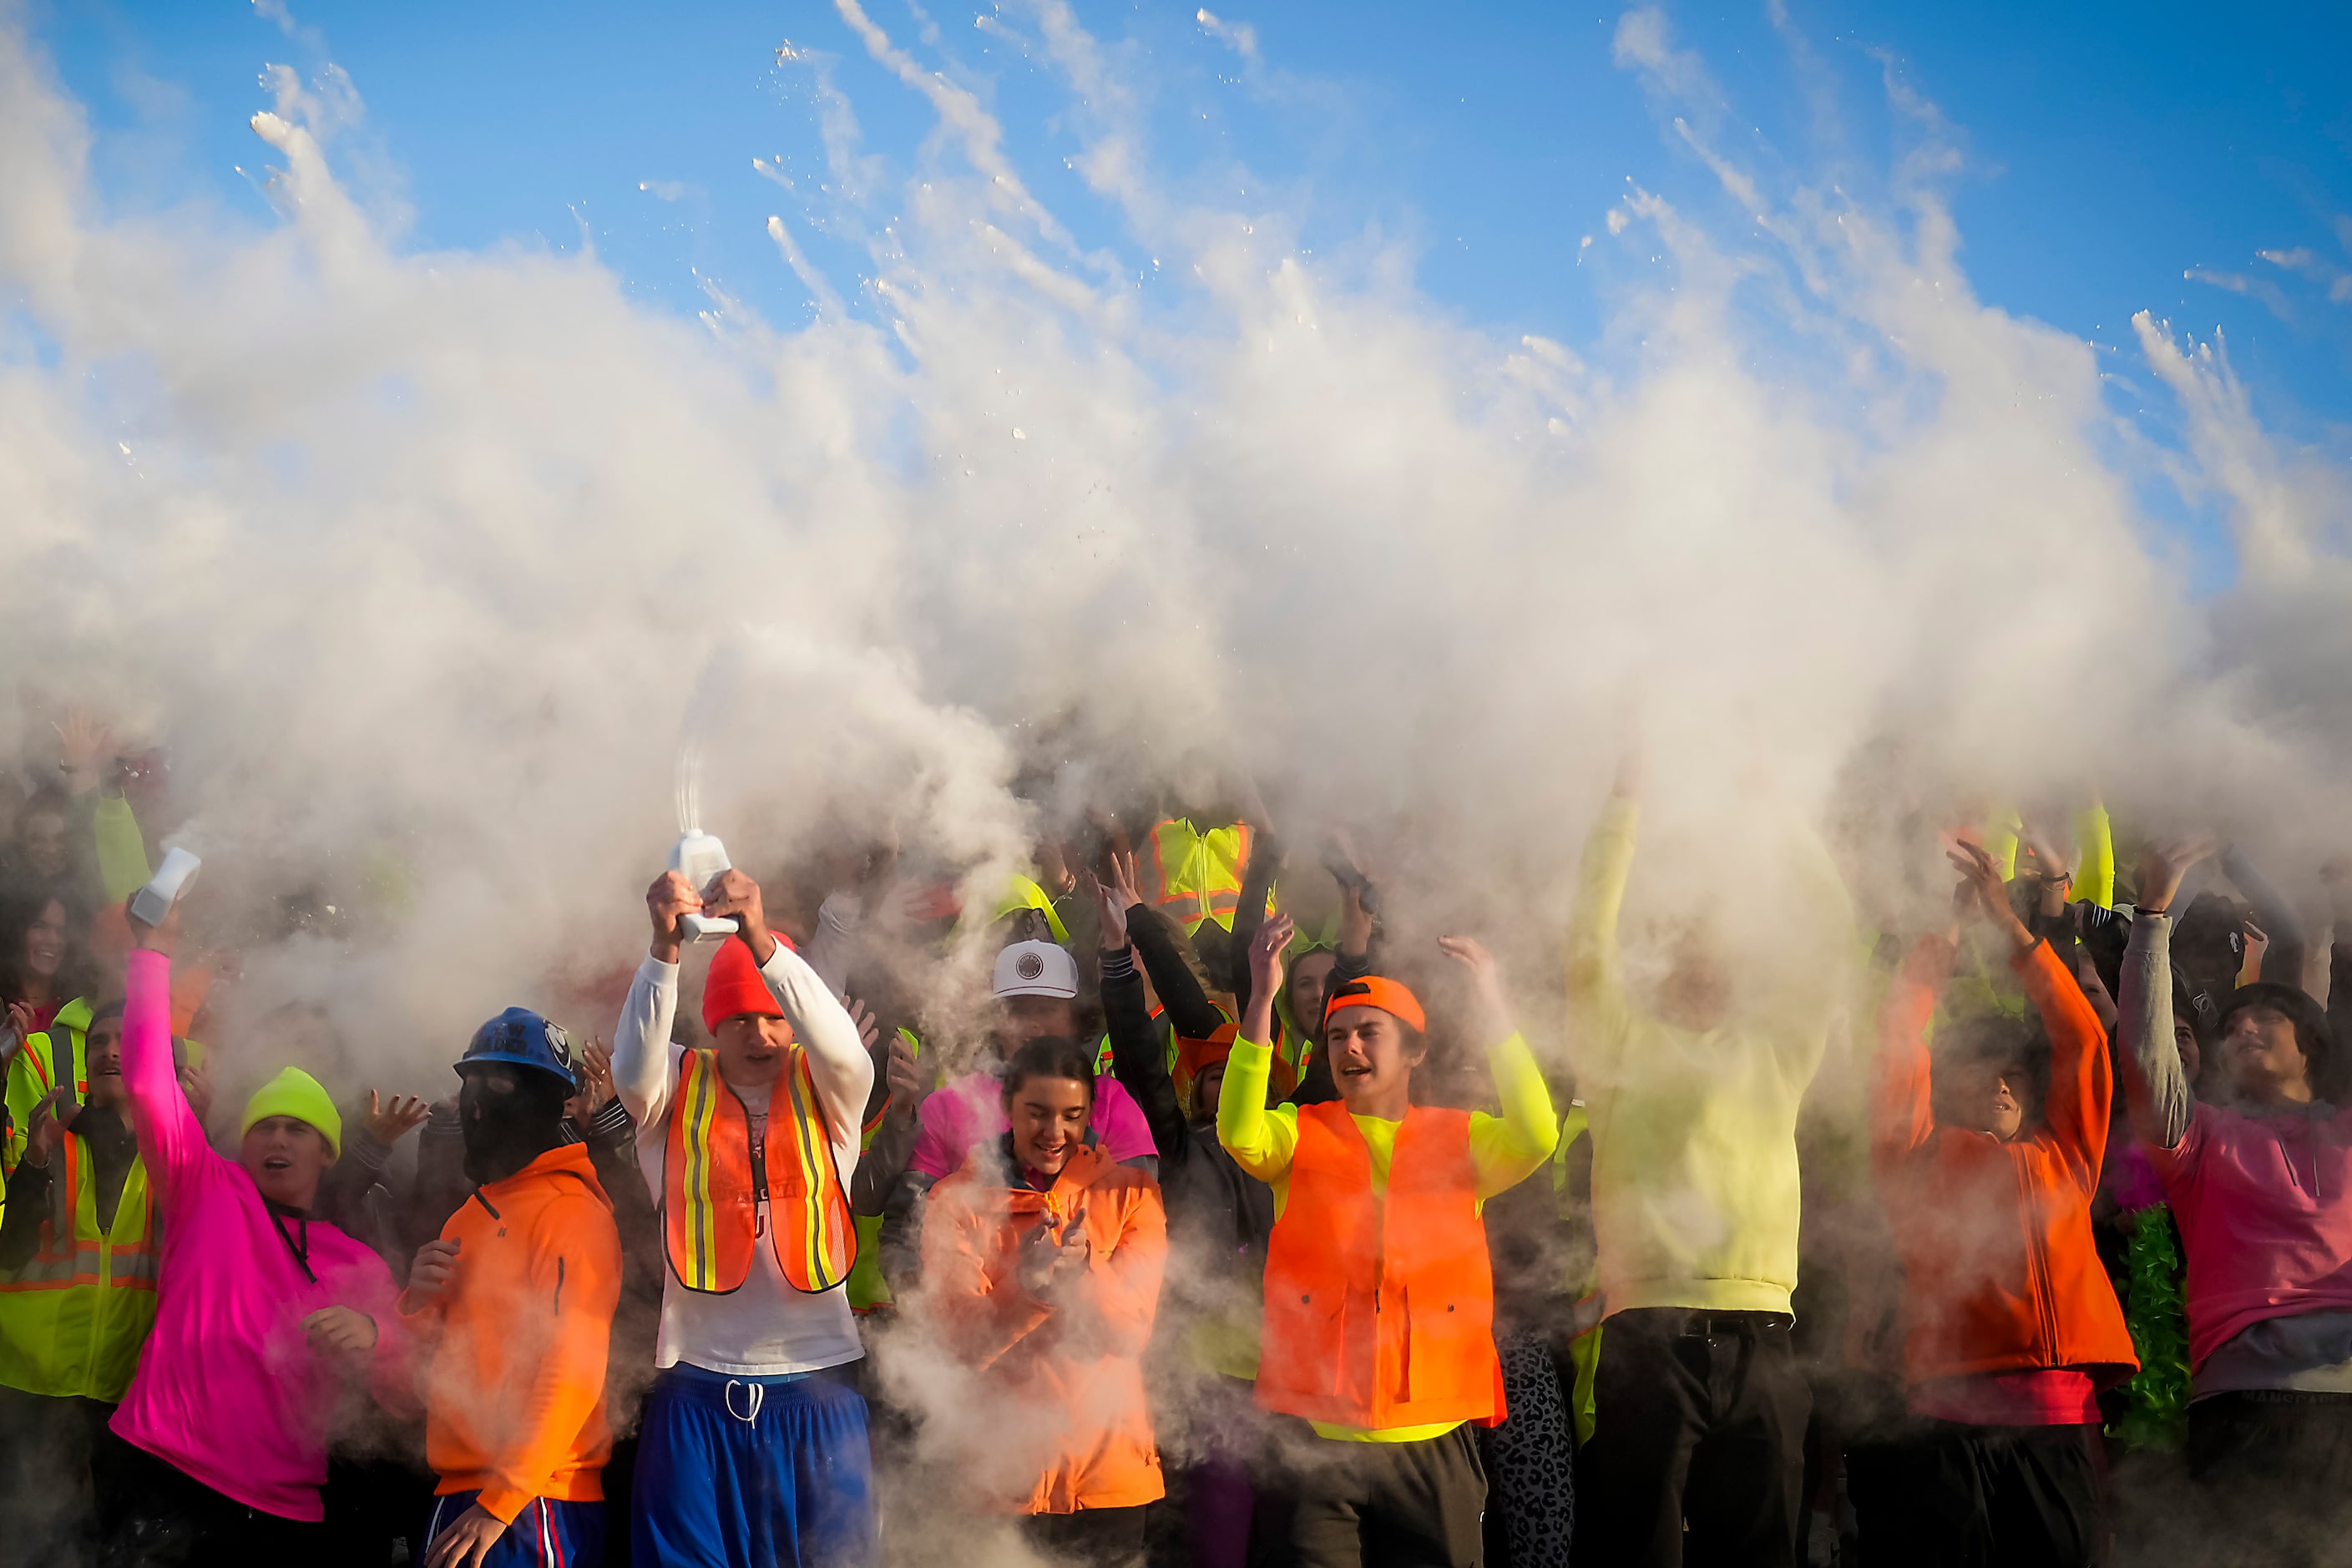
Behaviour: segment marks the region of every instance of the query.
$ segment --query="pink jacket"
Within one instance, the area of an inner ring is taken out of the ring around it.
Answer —
[[[213,1151],[176,1081],[169,1034],[169,963],[161,953],[142,950],[130,953],[121,1063],[142,1150],[163,1220],[156,1321],[131,1387],[110,1423],[117,1435],[216,1491],[264,1512],[301,1521],[320,1521],[330,1422],[341,1391],[341,1369],[311,1351],[300,1321],[322,1306],[344,1304],[373,1316],[380,1330],[370,1373],[389,1383],[398,1375],[400,1328],[391,1272],[373,1251],[326,1223],[287,1219],[283,1233],[244,1169]],[[308,1272],[294,1247],[307,1241]]]

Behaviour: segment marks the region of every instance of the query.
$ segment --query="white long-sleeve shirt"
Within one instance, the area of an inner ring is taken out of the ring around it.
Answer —
[[[806,1372],[855,1361],[864,1353],[844,1286],[814,1295],[797,1291],[785,1279],[772,1247],[763,1237],[744,1286],[725,1295],[689,1291],[666,1268],[656,1366],[683,1363],[722,1374],[765,1376]],[[761,974],[807,1055],[814,1085],[845,1191],[855,1173],[863,1114],[872,1086],[873,1066],[853,1021],[822,978],[787,945],[780,942]],[[638,1162],[653,1194],[662,1194],[670,1110],[684,1051],[671,1041],[680,967],[647,955],[635,976],[616,1027],[612,1069],[616,1093],[638,1126]],[[765,1094],[738,1091],[754,1117],[765,1117]]]

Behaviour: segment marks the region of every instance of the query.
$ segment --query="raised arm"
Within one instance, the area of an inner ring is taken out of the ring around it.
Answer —
[[[129,955],[121,1068],[142,1158],[161,1194],[169,1195],[210,1152],[202,1125],[189,1105],[175,1070],[170,1037],[170,960],[157,947],[157,930],[132,918],[129,922],[137,947]]]
[[[1776,967],[1769,1004],[1775,1043],[1782,1053],[1784,1068],[1794,1081],[1808,1080],[1819,1067],[1841,998],[1844,996],[1857,956],[1852,900],[1829,847],[1809,822],[1794,821],[1789,847],[1790,917],[1795,928],[1810,943],[1808,961]]]
[[[1557,1146],[1559,1126],[1543,1073],[1513,1019],[1496,962],[1484,944],[1473,938],[1444,935],[1437,942],[1442,952],[1465,970],[1471,984],[1474,1034],[1485,1043],[1501,1115],[1474,1114],[1469,1131],[1478,1194],[1482,1200],[1508,1189],[1540,1169]]]
[[[1128,936],[1128,910],[1119,887],[1107,887],[1088,872],[1082,879],[1098,903],[1100,995],[1112,1051],[1115,1076],[1142,1112],[1164,1167],[1171,1170],[1186,1160],[1191,1149],[1188,1122],[1169,1072],[1166,1055],[1150,1026],[1142,982]]]
[[[1119,868],[1122,883],[1114,889],[1117,896],[1131,899],[1122,921],[1175,1032],[1185,1038],[1208,1038],[1226,1021],[1180,951],[1172,925],[1143,903],[1135,892],[1133,856]]]
[[[1874,1068],[1871,1123],[1871,1153],[1874,1176],[1884,1187],[1900,1180],[1907,1172],[1909,1156],[1927,1144],[1934,1134],[1931,1058],[1927,1043],[1927,1030],[1952,963],[1956,944],[1950,931],[1927,934],[1916,943],[1889,984],[1878,1018],[1878,1048]]]
[[[2115,1086],[2104,1026],[2073,973],[2046,942],[2012,955],[2012,965],[2037,1008],[2052,1047],[2050,1090],[2044,1118],[2049,1135],[2071,1170],[2078,1189],[2086,1199],[2095,1190],[2104,1163]]]
[[[1280,957],[1295,929],[1288,916],[1277,915],[1265,922],[1251,943],[1248,958],[1252,979],[1252,1000],[1237,1032],[1238,1037],[1228,1058],[1224,1081],[1219,1099],[1217,1127],[1219,1142],[1251,1175],[1270,1183],[1287,1173],[1297,1141],[1296,1113],[1270,1113],[1264,1104],[1271,1068],[1273,998],[1281,983]]]
[[[2301,989],[2309,934],[2294,903],[2280,894],[2242,850],[2233,844],[2223,854],[2221,865],[2224,872],[2251,902],[2252,919],[2268,939],[2262,975]]]
[[[1265,917],[1267,900],[1285,862],[1285,849],[1269,826],[1265,826],[1262,806],[1251,814],[1258,819],[1253,826],[1249,859],[1244,870],[1240,898],[1232,929],[1232,952],[1238,961],[1233,963],[1236,1010],[1245,1010],[1249,1000],[1251,979],[1246,956],[1251,942]]]
[[[656,879],[647,890],[646,900],[653,933],[647,957],[641,963],[615,1026],[611,1070],[615,1095],[639,1129],[656,1125],[666,1117],[675,1078],[668,1047],[674,1026],[683,933],[681,917],[702,909],[702,900],[681,872],[669,871]]]
[[[1630,756],[1620,767],[1617,782],[1586,838],[1579,865],[1567,940],[1566,984],[1574,1049],[1585,1072],[1616,1057],[1631,1019],[1624,989],[1619,929],[1622,907],[1633,858],[1638,821],[1639,761]]]
[[[2142,859],[2137,905],[2123,967],[2119,1005],[2120,1055],[2134,1134],[2142,1143],[2162,1151],[2177,1148],[2186,1134],[2193,1110],[2193,1098],[2176,1041],[2169,944],[2173,918],[2172,907],[2188,869],[2212,850],[2210,838],[2152,847]]]
[[[2115,901],[2116,861],[2111,817],[2102,803],[2095,799],[2075,817],[2075,834],[2080,861],[2074,873],[2072,889],[2074,900],[2111,909]]]

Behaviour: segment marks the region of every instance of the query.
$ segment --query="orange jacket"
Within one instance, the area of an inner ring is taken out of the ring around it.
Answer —
[[[440,1237],[461,1243],[452,1280],[438,1295],[401,1298],[402,1315],[430,1358],[424,1378],[428,1461],[438,1475],[440,1495],[478,1490],[480,1506],[508,1523],[533,1499],[600,1500],[602,1469],[611,1451],[604,1394],[610,1331],[621,1284],[621,1249],[611,1205],[594,1173],[585,1144],[548,1150],[511,1177],[478,1189],[444,1226]]]
[[[1887,995],[1881,1016],[1873,1121],[1873,1167],[1904,1268],[1905,1374],[1911,1384],[1969,1374],[2065,1368],[2087,1372],[2101,1387],[2126,1379],[2138,1366],[2119,1305],[2094,1244],[2089,1210],[2101,1172],[2114,1088],[2104,1028],[2078,985],[2045,942],[2011,960],[2052,1043],[2050,1087],[2042,1126],[2005,1144],[1986,1132],[1937,1125],[1931,1107],[1930,1058],[1925,1038],[1951,957],[1948,943],[1931,938],[1916,948]]]
[[[1492,1424],[1505,1415],[1500,1367],[1492,1335],[1493,1288],[1465,1111],[1414,1106],[1399,1127],[1384,1202],[1373,1194],[1370,1152],[1342,1101],[1300,1108],[1286,1205],[1273,1229],[1265,1277],[1265,1317],[1256,1397],[1267,1408],[1320,1422],[1372,1430],[1470,1421]]]
[[[1141,1357],[1150,1338],[1167,1252],[1165,1219],[1158,1185],[1140,1171],[1116,1163],[1091,1145],[1077,1152],[1047,1193],[1013,1184],[1005,1137],[976,1145],[962,1168],[931,1191],[923,1227],[924,1286],[920,1305],[956,1353],[982,1374],[975,1407],[987,1411],[965,1471],[988,1503],[1026,1515],[1140,1505],[1164,1496],[1164,1487],[1145,1394]],[[1016,1272],[1021,1245],[1044,1221],[1065,1226],[1080,1215],[1093,1251],[1090,1271],[1053,1300],[1042,1300],[1022,1289]]]

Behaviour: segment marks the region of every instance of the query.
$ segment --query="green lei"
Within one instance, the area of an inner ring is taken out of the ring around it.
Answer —
[[[2113,1430],[2129,1445],[2177,1452],[2186,1437],[2190,1377],[2185,1312],[2184,1267],[2167,1205],[2159,1203],[2127,1216],[2125,1319],[2142,1368],[2125,1387],[2130,1405]]]

